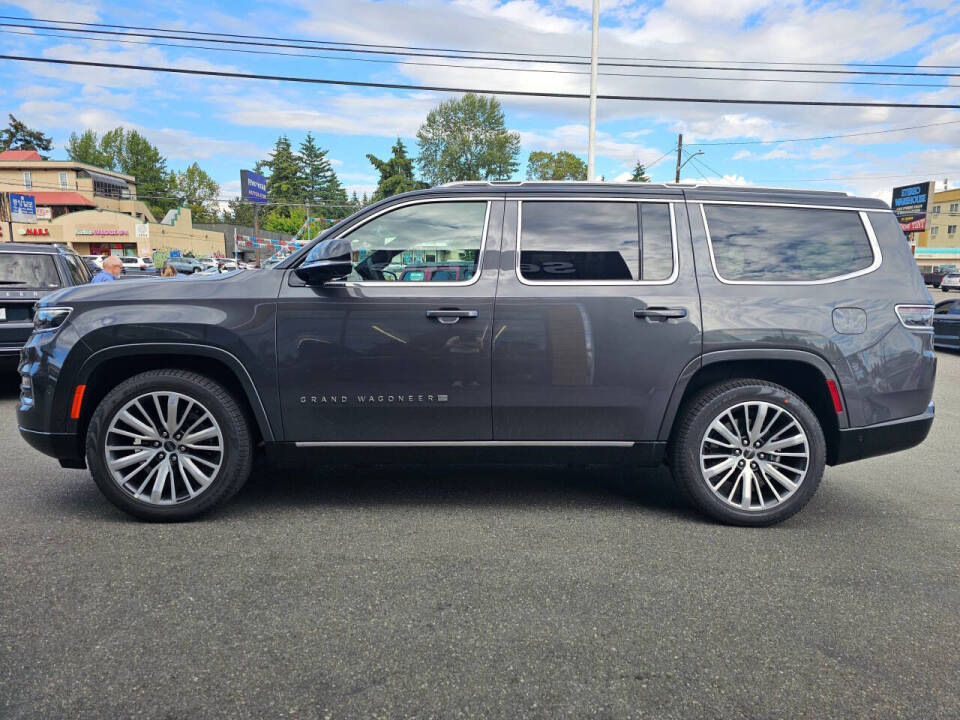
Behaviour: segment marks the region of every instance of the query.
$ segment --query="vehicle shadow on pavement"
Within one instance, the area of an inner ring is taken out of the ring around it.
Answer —
[[[609,466],[453,464],[296,466],[280,470],[258,463],[249,481],[224,511],[234,513],[255,513],[266,508],[311,506],[403,505],[498,506],[559,506],[568,505],[647,510],[690,518],[700,518],[684,501],[665,468],[621,468]]]

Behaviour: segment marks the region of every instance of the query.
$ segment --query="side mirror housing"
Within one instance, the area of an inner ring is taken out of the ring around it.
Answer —
[[[352,270],[353,266],[351,244],[347,238],[335,238],[320,242],[311,249],[304,261],[299,267],[295,269],[295,274],[308,285],[322,285],[330,281],[347,276]]]

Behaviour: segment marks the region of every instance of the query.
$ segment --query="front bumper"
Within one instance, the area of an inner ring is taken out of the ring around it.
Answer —
[[[62,467],[82,469],[86,467],[85,459],[80,452],[76,434],[72,433],[52,433],[33,430],[18,426],[21,437],[32,447],[42,453],[58,459]]]
[[[920,444],[927,437],[934,419],[934,404],[932,401],[925,412],[919,415],[856,428],[840,429],[833,460],[830,464],[835,465],[905,450]]]

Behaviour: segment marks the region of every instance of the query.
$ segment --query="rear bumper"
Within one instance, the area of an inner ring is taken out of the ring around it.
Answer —
[[[834,465],[905,450],[920,444],[927,437],[934,419],[934,404],[932,401],[925,412],[918,415],[863,427],[840,430],[834,459],[830,464]]]

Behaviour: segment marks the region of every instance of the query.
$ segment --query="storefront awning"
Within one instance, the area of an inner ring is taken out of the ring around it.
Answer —
[[[49,192],[32,192],[37,206],[76,206],[95,207],[95,203],[90,200],[81,194],[76,192],[62,192],[53,191]]]

